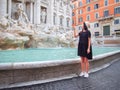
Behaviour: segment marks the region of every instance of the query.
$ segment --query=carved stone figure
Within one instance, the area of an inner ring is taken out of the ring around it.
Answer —
[[[42,23],[46,23],[46,19],[47,15],[46,9],[42,9],[41,14],[41,21]]]
[[[23,22],[27,22],[28,24],[29,21],[27,16],[23,8],[23,5],[22,4],[18,4],[18,10],[17,8],[18,17],[18,21]]]

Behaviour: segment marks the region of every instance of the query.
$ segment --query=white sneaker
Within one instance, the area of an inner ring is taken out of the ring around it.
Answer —
[[[89,74],[85,72],[84,75],[84,77],[87,77],[85,78],[89,77]]]
[[[81,72],[79,76],[84,76],[84,72]]]

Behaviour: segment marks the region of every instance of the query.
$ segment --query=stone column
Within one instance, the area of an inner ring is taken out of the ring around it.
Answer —
[[[50,17],[47,17],[48,18],[48,23],[50,24],[50,26],[53,26],[53,16],[55,15],[53,14],[54,11],[53,11],[54,10],[54,0],[51,0],[49,1],[49,6],[50,8],[48,8],[48,10],[49,12],[47,14],[49,14],[50,13],[50,15],[49,15]],[[50,17],[51,17],[51,18]]]
[[[34,24],[40,24],[40,14],[41,10],[40,5],[40,0],[36,0],[34,6]]]
[[[8,14],[11,19],[11,12],[12,0],[8,0]]]
[[[64,10],[63,8],[64,13],[63,16],[64,16],[63,21],[63,28],[65,29],[67,26],[67,19],[66,10],[66,6],[63,6]]]
[[[7,0],[0,0],[0,17],[5,16],[6,16],[7,12]]]
[[[59,14],[57,13],[60,13],[56,11],[57,16],[56,17],[56,25],[59,26]],[[55,9],[60,10],[58,8],[60,7],[56,6],[58,7]],[[58,3],[56,4],[58,5]]]
[[[30,5],[30,22],[33,23],[33,2],[31,2]]]

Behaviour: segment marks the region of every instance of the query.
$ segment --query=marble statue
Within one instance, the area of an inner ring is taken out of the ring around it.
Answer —
[[[17,11],[19,18],[18,16],[18,21],[23,22],[27,22],[28,24],[29,21],[27,16],[23,8],[23,5],[22,4],[18,4],[18,8]]]
[[[47,15],[46,9],[42,9],[41,14],[41,21],[42,23],[46,23],[46,19]]]

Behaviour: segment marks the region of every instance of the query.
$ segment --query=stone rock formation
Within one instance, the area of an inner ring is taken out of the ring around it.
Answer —
[[[19,22],[12,19],[9,19],[5,17],[4,17],[0,19],[0,49],[15,49],[28,48],[32,47],[31,48],[50,47],[73,47],[75,46],[73,36],[72,38],[73,34],[72,36],[72,31],[59,30],[61,29],[58,27],[50,27],[49,25],[43,24],[39,27],[37,29],[33,26],[35,25],[30,25],[29,23],[25,23],[27,24],[23,26],[18,24],[20,23]]]

